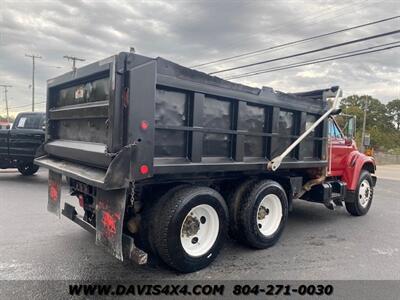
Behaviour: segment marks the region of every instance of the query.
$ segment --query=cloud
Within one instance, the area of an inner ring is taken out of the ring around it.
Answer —
[[[13,85],[9,92],[9,104],[13,112],[28,110],[31,100],[31,59],[25,57],[26,52],[43,56],[37,61],[36,84],[36,102],[45,102],[46,80],[70,70],[71,64],[62,57],[66,55],[74,55],[86,59],[85,63],[94,62],[134,46],[139,53],[153,57],[160,56],[188,66],[279,44],[400,14],[400,8],[396,1],[287,1],[119,1],[115,0],[105,1],[0,1],[0,82]],[[398,48],[389,51],[363,56],[244,78],[236,81],[254,86],[269,86],[282,91],[293,92],[342,85],[346,94],[369,94],[384,101],[400,97],[399,78],[400,61]],[[400,21],[391,21],[273,51],[245,59],[208,66],[200,69],[207,72],[229,67],[291,54],[395,29]],[[266,68],[399,40],[400,34],[321,53],[260,66]],[[249,68],[228,73],[221,73],[222,77],[253,70]],[[0,112],[4,112],[3,96],[1,96]],[[39,109],[44,109],[44,104],[38,104]]]

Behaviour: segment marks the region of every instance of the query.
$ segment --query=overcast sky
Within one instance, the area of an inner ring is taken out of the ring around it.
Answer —
[[[64,59],[63,55],[73,55],[86,59],[81,65],[99,60],[122,51],[128,51],[132,45],[138,53],[153,57],[160,56],[186,66],[192,65],[268,47],[400,14],[400,1],[383,0],[323,1],[175,1],[12,1],[0,0],[0,84],[14,85],[9,91],[9,106],[13,113],[30,109],[31,95],[31,75],[32,61],[24,54],[33,54],[43,56],[37,63],[36,99],[38,110],[44,110],[46,80],[70,70],[72,64]],[[344,89],[345,94],[369,94],[385,102],[400,97],[400,47],[392,50],[330,62],[239,79],[236,81],[254,86],[269,86],[279,90],[289,92],[302,91],[339,85]],[[267,53],[250,58],[211,65],[200,70],[208,72],[252,62],[274,58],[367,36],[400,29],[400,19],[392,21],[358,29]],[[260,66],[254,69],[266,68],[368,47],[400,40],[400,34],[390,36],[314,54]],[[222,78],[253,69],[244,69],[220,74]],[[5,111],[4,94],[1,88],[0,114]]]

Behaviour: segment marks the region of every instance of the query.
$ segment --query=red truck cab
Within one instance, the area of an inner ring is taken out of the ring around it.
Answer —
[[[366,155],[359,151],[353,138],[352,132],[346,136],[340,128],[332,116],[329,120],[328,150],[329,158],[327,177],[336,178],[346,183],[347,188],[345,202],[346,207],[349,212],[354,215],[362,215],[366,214],[371,204],[373,195],[373,188],[376,183],[376,176],[374,175],[376,170],[376,164],[374,158]]]

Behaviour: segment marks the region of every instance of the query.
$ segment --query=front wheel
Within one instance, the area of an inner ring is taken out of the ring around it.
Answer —
[[[172,193],[167,193],[169,197],[162,197],[156,205],[155,211],[158,212],[158,216],[152,215],[158,220],[152,220],[153,226],[150,226],[150,238],[156,252],[165,263],[171,267],[181,272],[187,273],[196,271],[209,265],[217,256],[224,242],[228,225],[228,210],[224,200],[218,192],[210,188],[206,187],[187,186],[177,190]]]
[[[36,165],[32,163],[25,163],[18,166],[18,170],[22,175],[26,176],[30,176],[34,174],[39,170],[39,166]]]
[[[373,181],[370,173],[364,170],[360,175],[358,185],[353,197],[350,202],[345,202],[346,209],[351,215],[356,216],[361,216],[367,214],[370,208],[372,203],[373,193]]]

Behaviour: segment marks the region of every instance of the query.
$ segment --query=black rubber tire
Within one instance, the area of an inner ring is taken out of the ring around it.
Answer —
[[[26,163],[18,166],[18,170],[22,175],[26,176],[30,176],[34,174],[39,170],[39,166],[32,163]]]
[[[356,190],[355,189],[354,197],[351,202],[345,202],[345,205],[346,209],[351,215],[356,216],[362,216],[367,214],[370,208],[372,203],[374,190],[372,177],[371,176],[370,172],[363,170],[360,175]],[[369,182],[371,190],[370,200],[369,201],[366,207],[364,207],[360,204],[359,193],[360,186],[361,184],[365,179]]]
[[[244,194],[249,187],[250,185],[254,184],[255,180],[254,179],[250,179],[243,182],[234,190],[231,193],[228,197],[227,201],[229,213],[229,234],[231,238],[236,239],[238,238],[239,233],[238,222],[238,218],[239,206],[242,198]]]
[[[191,186],[178,189],[170,193],[156,204],[154,212],[158,214],[157,221],[153,222],[150,230],[151,234],[150,239],[155,251],[164,262],[170,267],[183,273],[193,272],[207,267],[217,256],[225,241],[228,224],[228,209],[222,196],[216,191],[207,187],[202,187]],[[208,204],[214,208],[219,218],[219,230],[217,238],[210,250],[203,255],[198,257],[194,257],[187,254],[182,246],[180,239],[180,233],[182,224],[186,216],[192,208],[202,204]]]
[[[150,251],[153,255],[159,258],[159,254],[154,244],[154,237],[159,234],[158,230],[159,226],[160,215],[166,202],[178,191],[184,188],[192,186],[187,184],[182,184],[171,188],[167,191],[149,207],[146,209],[142,217],[141,233],[144,239],[146,240],[145,245],[145,249]]]
[[[279,239],[282,234],[288,218],[288,202],[286,192],[280,184],[272,180],[263,180],[255,183],[248,187],[240,202],[238,217],[238,227],[239,231],[238,238],[244,244],[257,249],[264,249],[273,246]],[[280,201],[282,208],[282,217],[279,225],[276,231],[272,234],[268,236],[263,235],[258,228],[257,219],[258,208],[261,201],[266,195],[272,193],[277,195]]]

